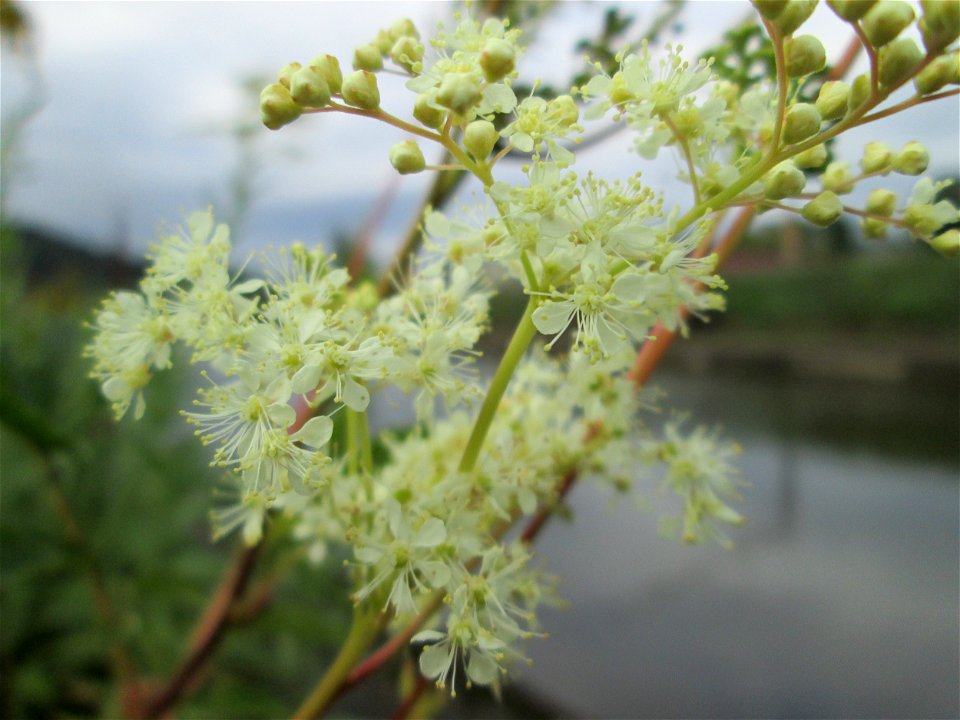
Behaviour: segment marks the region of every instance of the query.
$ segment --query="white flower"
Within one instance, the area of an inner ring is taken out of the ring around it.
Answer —
[[[213,463],[221,466],[232,467],[241,473],[249,491],[266,493],[271,499],[290,488],[305,492],[312,470],[324,457],[299,446],[298,441],[315,449],[326,445],[332,434],[333,424],[329,417],[319,416],[311,419],[296,433],[288,434],[287,430],[296,419],[296,412],[287,402],[290,396],[289,382],[281,376],[265,386],[259,372],[245,365],[238,381],[225,387],[215,385],[209,389],[200,391],[201,400],[194,401],[197,407],[206,408],[205,412],[183,413],[198,429],[196,433],[204,444],[217,444]]]
[[[447,534],[444,522],[436,517],[429,517],[422,521],[416,529],[409,518],[401,514],[399,503],[391,497],[387,502],[387,514],[389,536],[383,540],[361,540],[355,550],[355,557],[362,564],[372,566],[375,577],[355,594],[355,599],[361,602],[385,582],[392,579],[392,584],[384,608],[392,604],[400,614],[417,612],[412,591],[420,592],[443,587],[450,577],[450,571],[445,563],[437,559],[436,549],[446,540]]]
[[[168,317],[148,302],[144,295],[121,290],[109,296],[95,316],[93,327],[96,333],[84,353],[95,361],[92,376],[100,380],[105,397],[109,400],[118,419],[124,415],[133,401],[136,420],[143,416],[145,406],[142,391],[152,377],[152,370],[168,368],[170,364],[171,343],[175,339]]]

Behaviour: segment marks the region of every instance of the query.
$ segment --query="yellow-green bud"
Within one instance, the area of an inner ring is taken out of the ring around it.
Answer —
[[[892,87],[910,78],[925,56],[912,38],[899,38],[880,49],[878,75],[881,86]]]
[[[910,141],[894,157],[892,163],[893,170],[900,174],[914,176],[919,175],[926,171],[929,163],[929,153],[923,144],[915,141]]]
[[[402,36],[395,42],[390,51],[390,56],[393,62],[411,73],[417,72],[417,66],[423,58],[425,49],[422,43],[414,37],[408,36]]]
[[[860,163],[862,170],[866,173],[877,173],[888,172],[893,158],[893,154],[891,148],[883,142],[872,142],[865,145]]]
[[[865,73],[855,78],[851,88],[848,106],[848,111],[852,112],[860,108],[869,98],[871,94],[871,80],[869,74]]]
[[[437,102],[441,105],[450,109],[459,115],[464,115],[480,101],[482,95],[480,78],[470,73],[448,73],[443,78],[437,97]]]
[[[767,20],[773,20],[780,15],[787,5],[790,0],[750,0],[760,14]]]
[[[821,87],[815,104],[816,108],[824,120],[836,120],[842,118],[847,112],[851,90],[849,84],[843,81],[826,81]]]
[[[413,114],[416,119],[422,124],[427,127],[435,129],[440,128],[443,124],[447,114],[433,105],[430,97],[426,94],[419,94],[416,98],[414,105]]]
[[[960,3],[956,0],[921,0],[923,15],[919,23],[920,28],[925,47],[932,53],[943,49],[955,41],[960,33]]]
[[[788,108],[784,119],[783,140],[786,144],[794,144],[807,139],[819,133],[822,119],[814,105],[807,103],[796,103]]]
[[[828,156],[827,150],[824,144],[818,144],[796,155],[792,158],[794,163],[801,169],[814,169],[822,167],[826,161]]]
[[[816,8],[817,0],[791,0],[776,18],[774,22],[782,34],[789,35],[799,28],[810,16]]]
[[[330,88],[317,70],[310,66],[299,68],[299,70],[292,76],[290,89],[291,95],[296,102],[305,107],[313,107],[317,108],[325,106],[330,102],[331,96]]]
[[[390,27],[389,32],[390,37],[395,41],[401,37],[411,37],[417,40],[420,40],[420,35],[413,22],[407,17],[397,21]]]
[[[489,38],[486,43],[480,55],[479,62],[485,78],[489,82],[495,82],[507,76],[514,70],[516,57],[513,45],[502,38]]]
[[[837,221],[843,212],[843,206],[838,196],[830,191],[823,191],[816,198],[805,205],[801,211],[802,216],[810,222],[820,227],[828,227]]]
[[[902,0],[879,0],[864,16],[861,22],[863,30],[871,44],[876,47],[884,46],[895,38],[908,26],[913,22],[915,15],[913,8]]]
[[[888,217],[892,216],[896,208],[896,204],[897,198],[895,193],[889,190],[881,188],[875,188],[869,193],[866,205],[867,212],[877,215]]]
[[[412,174],[421,172],[425,167],[426,163],[423,155],[417,143],[413,139],[394,144],[389,153],[389,158],[392,165],[400,174]]]
[[[914,80],[914,84],[919,94],[924,95],[930,94],[940,90],[948,84],[958,82],[958,74],[960,74],[960,55],[955,53],[938,57],[918,73]]]
[[[260,94],[260,107],[261,119],[264,125],[271,130],[275,130],[296,120],[302,114],[302,108],[293,99],[288,88],[278,82],[265,87]]]
[[[354,53],[353,61],[352,65],[355,70],[377,71],[383,68],[383,57],[378,47],[373,44],[366,44],[358,46]]]
[[[907,205],[903,213],[903,220],[913,233],[921,237],[930,237],[951,220],[945,220],[942,213],[938,211],[937,206],[930,204]],[[954,210],[954,219],[956,215]]]
[[[791,161],[787,160],[774,167],[764,178],[765,196],[770,199],[777,200],[801,194],[806,184],[806,178],[803,172],[796,167]]]
[[[888,228],[888,224],[880,220],[873,218],[863,218],[860,223],[861,230],[866,238],[873,239],[882,239],[886,234]]]
[[[786,69],[789,76],[794,77],[801,77],[822,70],[826,63],[826,55],[824,47],[820,40],[811,35],[801,35],[788,38],[785,44],[785,53]]]
[[[373,73],[362,70],[357,70],[346,76],[343,80],[341,88],[341,96],[348,105],[372,111],[380,106],[380,95],[376,77]]]
[[[278,73],[277,82],[289,89],[291,85],[292,76],[301,68],[301,64],[298,62],[293,62],[284,66]]]
[[[849,163],[841,161],[834,161],[828,165],[824,172],[820,177],[821,183],[824,189],[832,191],[838,194],[846,194],[852,191],[853,187],[851,180],[852,176]]]
[[[333,94],[337,94],[341,92],[342,82],[342,74],[338,60],[335,56],[329,55],[320,55],[313,59],[309,65],[315,69],[325,81]]]
[[[499,135],[493,123],[483,120],[475,120],[466,126],[463,140],[464,146],[476,160],[485,160],[489,155],[498,140]]]
[[[960,229],[955,228],[951,228],[929,240],[930,246],[945,256],[952,257],[960,254]]]
[[[875,4],[877,0],[826,0],[829,7],[841,18],[849,22],[854,22],[858,20]]]
[[[389,30],[380,30],[373,42],[380,52],[382,56],[388,55],[395,41],[390,35]]]

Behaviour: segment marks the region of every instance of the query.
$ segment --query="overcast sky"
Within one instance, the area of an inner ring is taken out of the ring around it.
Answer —
[[[240,157],[228,131],[236,123],[257,119],[256,103],[239,88],[246,77],[271,77],[283,64],[329,51],[348,67],[354,48],[400,17],[410,16],[425,34],[454,9],[451,3],[97,2],[24,2],[34,32],[37,72],[5,51],[2,90],[4,122],[32,98],[41,103],[18,145],[19,158],[6,189],[10,215],[71,233],[100,246],[124,245],[137,253],[152,240],[159,225],[179,223],[185,213],[208,204],[227,209],[230,183]],[[244,240],[255,246],[318,238],[331,228],[360,223],[365,206],[394,174],[387,161],[388,149],[404,135],[392,128],[353,116],[308,117],[278,132],[258,129],[254,145],[262,166],[255,176],[255,193]],[[560,3],[529,52],[525,75],[563,83],[580,65],[575,40],[597,31],[608,3]],[[895,145],[921,136],[935,149],[934,172],[956,173],[958,104],[954,99],[886,122],[882,128],[855,135],[843,144],[853,153],[867,139],[883,139]],[[721,31],[744,17],[750,7],[744,2],[693,2],[683,16],[683,42],[692,54],[715,43]],[[586,165],[624,176],[641,166],[638,157],[625,152],[626,137],[580,155]],[[822,5],[804,29],[821,35],[833,57],[846,46],[849,31]],[[384,106],[408,117],[408,96],[399,78],[386,78],[381,85]],[[661,188],[676,175],[677,162],[669,157],[645,172],[648,183]],[[624,8],[638,17],[640,25],[660,12],[656,3],[625,3]],[[403,178],[400,195],[412,199],[428,178],[419,176]]]

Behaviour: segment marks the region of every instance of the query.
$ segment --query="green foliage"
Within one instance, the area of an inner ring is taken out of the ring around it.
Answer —
[[[771,329],[788,327],[798,330],[806,328],[890,329],[900,327],[912,327],[923,330],[939,330],[956,336],[959,321],[957,299],[960,295],[960,268],[955,260],[947,261],[922,247],[899,251],[882,258],[863,256],[834,256],[829,262],[807,267],[737,277],[727,292],[729,314],[723,322]]]

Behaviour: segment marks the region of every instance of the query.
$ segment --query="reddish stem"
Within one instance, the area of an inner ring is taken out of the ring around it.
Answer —
[[[428,680],[418,673],[416,677],[415,685],[407,694],[391,715],[391,720],[406,720],[430,684]]]
[[[145,718],[158,718],[166,714],[189,688],[193,680],[220,642],[229,623],[229,613],[236,599],[243,595],[259,552],[262,543],[248,548],[243,548],[224,576],[222,581],[195,630],[187,653],[177,670],[168,682],[147,704]]]

